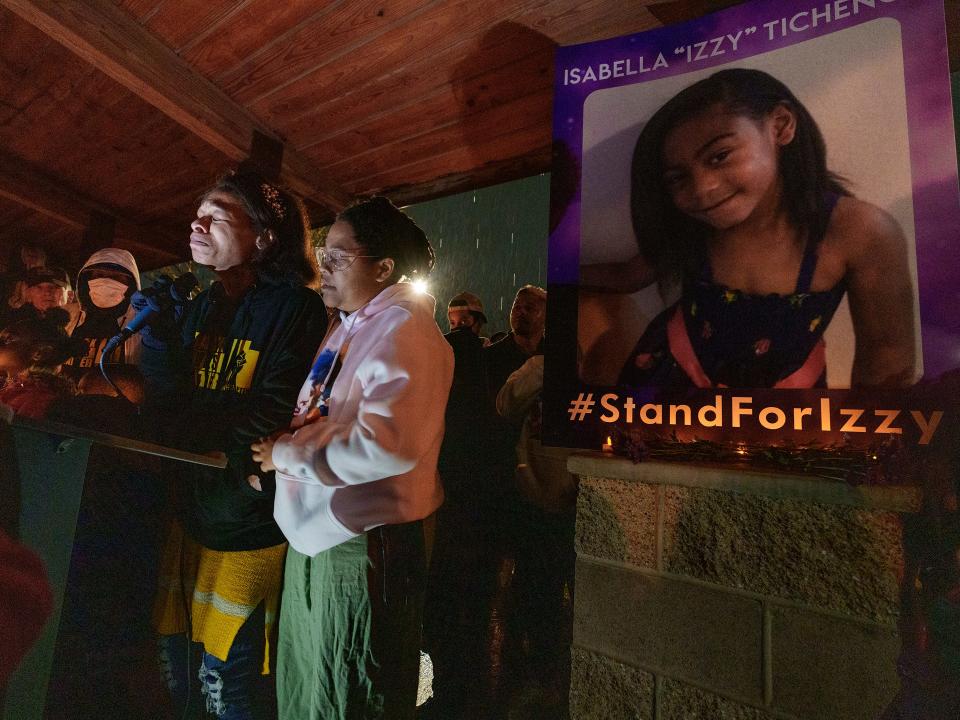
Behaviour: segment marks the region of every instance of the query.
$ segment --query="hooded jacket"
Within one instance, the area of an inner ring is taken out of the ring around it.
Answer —
[[[89,295],[89,272],[92,267],[108,265],[113,266],[129,273],[134,283],[134,290],[141,290],[140,274],[134,256],[126,250],[115,248],[106,248],[94,252],[84,264],[77,276],[76,293],[81,311],[66,329],[69,335],[87,340],[88,345],[86,354],[68,360],[65,365],[74,367],[72,374],[78,376],[88,369],[97,365],[104,346],[135,314],[135,310],[128,304],[123,313],[113,316],[105,309],[94,307]],[[133,334],[113,355],[111,361],[138,365],[141,347],[139,335]]]
[[[181,343],[160,351],[144,346],[141,367],[147,381],[148,405],[154,405],[163,418],[161,440],[166,444],[198,452],[223,451],[229,460],[224,471],[181,462],[171,467],[177,511],[188,533],[206,548],[223,551],[251,550],[281,544],[284,539],[274,520],[272,474],[261,474],[262,492],[251,489],[246,477],[258,473],[249,448],[252,441],[286,427],[298,386],[327,327],[327,314],[319,294],[307,288],[261,280],[235,301],[229,298],[217,282],[188,304],[181,319]]]
[[[315,382],[309,377],[300,391],[293,424],[294,432],[278,439],[273,449],[276,478],[275,518],[293,548],[310,557],[378,526],[408,522],[428,517],[444,500],[437,472],[437,460],[444,432],[444,413],[453,373],[453,356],[434,319],[434,299],[403,282],[388,287],[352,315],[341,315],[342,323],[328,335],[317,358],[336,353],[326,417],[318,417],[314,410]]]

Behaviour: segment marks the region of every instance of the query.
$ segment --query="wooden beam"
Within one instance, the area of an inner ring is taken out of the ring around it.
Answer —
[[[526,177],[551,171],[551,146],[542,146],[521,157],[514,157],[503,160],[490,162],[475,170],[456,172],[437,177],[433,180],[381,188],[377,190],[399,205],[409,205],[427,201],[433,199]]]
[[[254,131],[280,142],[276,134],[214,84],[201,76],[161,41],[110,0],[0,0],[0,3],[193,133],[239,163],[250,155]],[[337,210],[348,202],[347,194],[306,161],[285,151],[281,180],[296,192]]]
[[[164,249],[178,243],[176,236],[136,224],[120,216],[114,211],[30,167],[20,159],[0,152],[0,196],[57,221],[61,224],[86,232],[91,227],[91,218],[111,218],[118,245],[133,251],[144,253],[169,263],[180,262],[185,259],[183,255]]]

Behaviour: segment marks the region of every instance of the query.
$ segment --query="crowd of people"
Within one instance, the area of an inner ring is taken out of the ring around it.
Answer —
[[[482,300],[462,291],[447,306],[450,333],[443,335],[434,318],[435,300],[409,281],[425,278],[436,260],[431,243],[413,220],[384,197],[362,200],[340,213],[316,254],[310,246],[303,206],[289,191],[251,172],[230,172],[203,194],[189,233],[192,259],[215,272],[216,281],[191,299],[172,292],[169,278],[143,288],[135,257],[116,247],[92,253],[75,278],[51,264],[42,248],[21,245],[0,279],[0,401],[8,418],[15,416],[72,423],[199,453],[223,453],[226,468],[180,462],[134,466],[117,451],[103,453],[88,469],[57,654],[48,698],[54,717],[85,717],[110,697],[120,715],[136,706],[118,676],[147,668],[120,647],[131,638],[110,628],[147,621],[143,608],[150,595],[152,632],[159,638],[159,662],[173,717],[325,719],[330,718],[498,718],[522,702],[539,707],[526,717],[564,716],[572,600],[573,527],[571,494],[534,492],[517,471],[517,447],[538,438],[546,291],[531,284],[520,289],[511,307],[509,332],[487,339]],[[423,675],[432,664],[434,697],[417,711]],[[140,332],[119,334],[135,315],[147,320]],[[150,653],[138,636],[134,655]]]

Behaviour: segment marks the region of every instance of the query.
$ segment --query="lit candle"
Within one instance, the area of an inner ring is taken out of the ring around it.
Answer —
[[[613,448],[612,437],[608,436],[606,440],[602,446],[602,452],[607,453],[613,453]]]

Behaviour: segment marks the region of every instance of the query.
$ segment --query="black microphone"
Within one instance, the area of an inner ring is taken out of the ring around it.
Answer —
[[[193,273],[187,272],[171,282],[165,283],[161,280],[156,281],[153,288],[141,293],[152,301],[140,310],[104,348],[102,355],[107,356],[121,343],[140,331],[155,316],[171,305],[185,302],[193,290],[198,287],[199,283]]]

